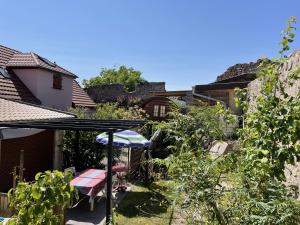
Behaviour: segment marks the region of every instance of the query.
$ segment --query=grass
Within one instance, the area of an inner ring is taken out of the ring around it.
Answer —
[[[173,214],[172,201],[173,197],[171,193],[168,189],[169,182],[165,181],[159,181],[154,183],[148,187],[134,185],[131,190],[120,203],[115,210],[114,218],[115,224],[120,225],[130,224],[139,225],[167,225],[171,224]]]

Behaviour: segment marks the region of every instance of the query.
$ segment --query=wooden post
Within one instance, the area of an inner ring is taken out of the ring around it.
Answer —
[[[108,134],[108,139],[107,158],[107,189],[106,208],[106,225],[110,225],[112,221],[112,180],[112,160],[113,142],[113,132],[111,129]]]
[[[0,169],[1,167],[1,155],[2,151],[1,153],[1,148],[3,136],[1,130],[0,131]]]
[[[0,133],[0,169],[1,167],[1,141],[2,143],[1,134],[1,130]]]
[[[148,164],[149,156],[149,147],[146,148],[145,158],[147,162],[145,164],[145,179],[146,185],[148,185],[150,180],[149,179],[149,162]],[[146,137],[149,140],[151,138],[152,128],[152,124],[147,124]]]
[[[24,165],[24,150],[20,150],[20,159],[19,174],[19,182],[22,182],[23,180]]]
[[[17,171],[17,169],[15,166],[13,169],[13,174],[12,172],[13,176],[13,188],[15,191],[16,185]]]
[[[80,133],[77,129],[75,132],[74,148],[75,152],[75,161],[74,165],[76,169],[76,171],[81,171],[82,168],[81,168],[79,152],[80,152]]]

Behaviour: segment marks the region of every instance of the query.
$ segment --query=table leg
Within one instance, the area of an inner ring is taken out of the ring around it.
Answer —
[[[90,211],[94,211],[94,199],[95,198],[91,197],[90,202]]]

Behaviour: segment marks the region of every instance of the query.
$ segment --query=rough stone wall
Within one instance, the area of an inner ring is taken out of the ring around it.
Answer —
[[[284,64],[281,69],[280,74],[280,79],[286,79],[290,72],[299,68],[300,66],[300,49],[298,49],[290,55],[288,59]],[[287,164],[286,169],[285,173],[287,177],[287,181],[286,184],[289,185],[294,185],[300,188],[300,162],[299,162],[294,165],[296,166],[288,165]],[[248,88],[248,95],[250,102],[250,104],[254,104],[255,106],[255,101],[256,97],[260,94],[261,86],[261,79],[257,79],[249,83]],[[300,80],[297,80],[292,87],[287,84],[286,88],[286,92],[292,96],[296,96],[299,92],[300,88]],[[300,199],[300,197],[297,198]]]
[[[150,83],[141,84],[137,86],[135,91],[131,92],[127,92],[124,87],[124,86],[120,84],[102,85],[91,87],[85,89],[87,93],[96,103],[107,102],[113,102],[118,100],[118,98],[126,98],[135,97],[143,99],[144,98],[150,95],[149,94],[149,93],[154,92],[164,92],[166,91],[165,86],[165,82],[148,82]]]
[[[261,60],[257,60],[256,62],[244,63],[242,63],[236,64],[230,67],[222,74],[217,77],[217,82],[238,76],[243,74],[256,73],[258,65],[261,63]]]
[[[286,79],[290,72],[300,67],[300,49],[298,49],[290,55],[288,59],[284,64],[281,69],[280,74],[280,79]],[[250,101],[250,103],[254,103],[256,98],[259,94],[261,89],[261,82],[263,82],[259,79],[255,79],[255,80],[249,83],[248,86],[248,97]],[[297,80],[292,87],[287,84],[286,89],[287,93],[293,96],[297,95],[300,89],[300,80]]]

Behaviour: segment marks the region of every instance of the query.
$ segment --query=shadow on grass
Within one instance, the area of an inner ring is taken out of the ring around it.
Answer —
[[[145,189],[145,191],[132,191],[128,193],[118,207],[117,206],[116,213],[117,213],[129,218],[138,216],[149,217],[156,216],[163,213],[167,212],[168,209],[170,204],[164,195],[163,195],[156,191],[150,190]]]

